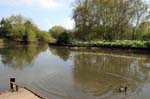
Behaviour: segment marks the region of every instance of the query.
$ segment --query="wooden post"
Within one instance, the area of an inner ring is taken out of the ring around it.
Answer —
[[[10,87],[11,91],[14,91],[12,92],[17,91],[16,80],[14,77],[11,77],[10,80]]]
[[[16,91],[20,90],[19,89],[17,84],[16,87]]]
[[[125,87],[125,95],[127,95],[127,91],[128,87],[126,85]]]

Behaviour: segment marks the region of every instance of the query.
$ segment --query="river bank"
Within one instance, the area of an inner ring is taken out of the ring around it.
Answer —
[[[59,47],[72,49],[77,50],[84,49],[99,50],[104,49],[102,50],[114,51],[118,52],[117,51],[127,52],[136,53],[143,53],[141,54],[145,53],[148,54],[146,53],[150,53],[149,51],[150,47],[150,42],[146,41],[135,41],[125,40],[123,41],[111,41],[113,42],[105,41],[101,41],[93,42],[95,41],[87,42],[78,42],[80,41],[71,42],[67,44],[61,44],[53,43],[49,43],[49,46]]]
[[[0,99],[46,99],[41,97],[40,97],[31,91],[25,88],[18,88],[20,89],[16,92],[7,91],[0,93]]]

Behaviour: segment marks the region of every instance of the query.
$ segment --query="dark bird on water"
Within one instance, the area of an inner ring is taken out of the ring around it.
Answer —
[[[125,92],[126,95],[127,93],[128,87],[126,86],[119,86],[121,87],[117,88],[118,92]]]

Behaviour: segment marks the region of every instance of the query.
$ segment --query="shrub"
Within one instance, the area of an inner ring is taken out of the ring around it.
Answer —
[[[148,42],[145,42],[145,46],[148,48],[150,48],[150,41],[146,41]]]
[[[63,32],[65,33],[63,33],[59,35],[57,40],[57,44],[68,44],[70,41],[70,37],[69,33]]]
[[[149,33],[147,35],[146,33],[143,37],[143,40],[148,41],[150,40],[150,33]]]
[[[42,42],[55,43],[56,41],[49,33],[45,32],[39,32],[37,36],[38,36],[38,41]]]
[[[148,42],[140,41],[132,41],[128,40],[120,41],[119,40],[117,41],[110,42],[106,41],[99,41],[85,42],[81,42],[77,41],[69,43],[69,45],[73,46],[84,47],[111,47],[114,48],[112,47],[117,48],[150,48],[150,42],[146,41]]]

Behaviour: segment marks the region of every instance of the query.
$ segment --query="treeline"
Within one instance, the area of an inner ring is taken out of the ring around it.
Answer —
[[[0,38],[4,38],[6,40],[18,41],[33,42],[51,42],[59,44],[65,44],[69,43],[73,41],[108,41],[127,40],[131,40],[150,41],[150,7],[148,3],[147,4],[145,0],[75,0],[73,14],[73,18],[75,21],[75,28],[71,31],[66,30],[64,27],[60,26],[56,26],[52,27],[49,31],[41,31],[30,19],[22,17],[21,15],[13,16],[7,18],[3,18],[0,23]]]
[[[30,42],[54,42],[55,40],[51,35],[50,33],[45,31],[41,31],[30,19],[24,18],[24,17],[20,15],[15,15],[17,16],[11,16],[7,18],[3,18],[0,23],[0,38],[8,41],[13,41]]]
[[[150,40],[150,20],[149,22],[150,16],[150,7],[146,2],[145,0],[75,0],[74,7],[74,12],[73,17],[75,21],[75,38],[83,41],[100,40],[106,40],[110,41],[115,40],[146,40],[144,41]]]

